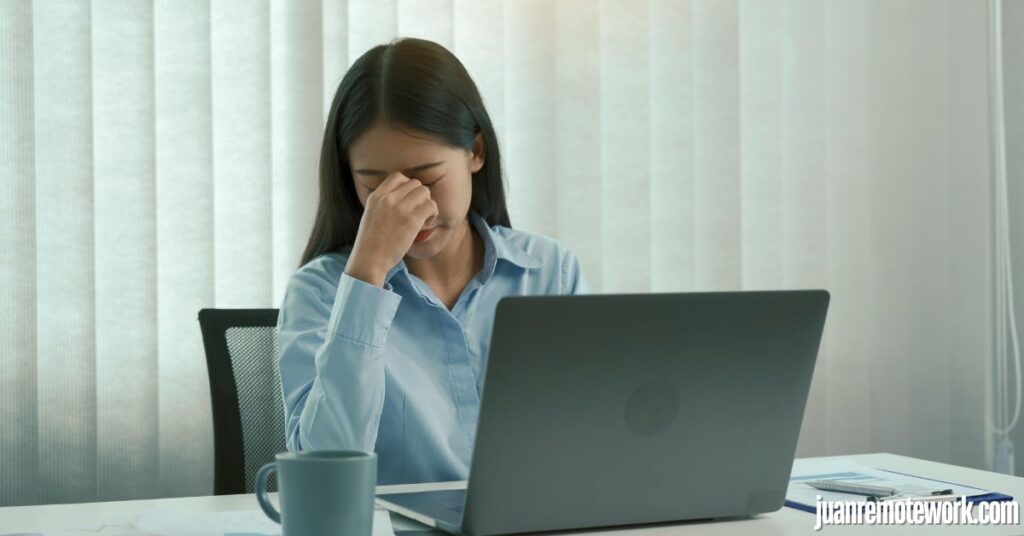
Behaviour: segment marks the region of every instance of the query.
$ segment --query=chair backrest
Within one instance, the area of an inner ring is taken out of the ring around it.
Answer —
[[[279,369],[277,364],[278,348],[276,325],[278,316],[278,309],[201,309],[199,315],[209,373],[214,429],[214,491],[215,495],[253,493],[255,473],[262,465],[273,460],[276,454],[286,450],[284,416]],[[269,483],[272,490],[276,490],[276,475],[272,475]]]

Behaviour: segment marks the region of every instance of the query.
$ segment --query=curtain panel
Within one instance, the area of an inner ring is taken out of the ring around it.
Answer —
[[[833,301],[798,449],[799,456],[885,451],[975,467],[986,465],[986,374],[992,344],[991,255],[986,3],[949,0],[356,0],[154,1],[8,0],[0,3],[0,243],[0,505],[93,501],[212,493],[212,429],[206,368],[196,312],[202,307],[277,307],[309,234],[316,202],[319,146],[330,101],[347,67],[367,49],[402,35],[433,39],[452,50],[473,74],[499,134],[513,226],[555,237],[577,253],[596,292],[653,292],[826,287]]]

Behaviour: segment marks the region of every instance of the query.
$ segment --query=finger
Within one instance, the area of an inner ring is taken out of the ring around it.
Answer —
[[[377,201],[388,206],[396,207],[402,204],[404,198],[408,192],[414,189],[418,186],[417,181],[409,181],[401,184],[390,191],[378,196]]]
[[[395,204],[401,204],[410,193],[422,187],[422,184],[417,180],[410,179],[396,187],[388,193],[386,194],[390,200]]]
[[[409,203],[413,206],[417,205],[430,198],[430,189],[413,179],[410,183],[404,184],[399,188],[394,191],[390,194],[398,199],[400,203]]]
[[[403,182],[382,197],[387,197],[387,204],[391,206],[396,206],[401,205],[409,194],[423,187],[423,184],[418,180],[411,179],[407,182]]]
[[[411,179],[398,172],[394,172],[386,177],[373,193],[379,198],[389,194],[396,189],[409,182]]]
[[[436,202],[432,199],[428,199],[416,206],[414,213],[416,216],[417,220],[422,220],[424,223],[430,219],[439,215],[439,211]]]

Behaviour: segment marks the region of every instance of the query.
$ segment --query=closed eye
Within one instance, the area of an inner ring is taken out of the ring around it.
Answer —
[[[429,184],[423,185],[429,188],[431,188],[439,182],[445,178],[445,176],[443,176]],[[374,192],[377,188],[367,188],[370,193]]]

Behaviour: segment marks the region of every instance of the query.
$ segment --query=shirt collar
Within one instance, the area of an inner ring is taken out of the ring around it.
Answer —
[[[502,260],[525,269],[539,268],[543,265],[542,261],[531,254],[521,247],[513,243],[495,232],[484,219],[471,209],[468,216],[471,223],[483,240],[485,248],[485,253],[483,269],[484,282],[493,274],[498,260]],[[406,271],[406,265],[403,259],[390,269],[385,280],[390,281],[394,275],[401,271]]]
[[[503,260],[523,268],[529,269],[542,267],[543,263],[521,247],[513,243],[506,238],[494,232],[486,221],[474,211],[470,210],[469,216],[470,220],[484,241],[485,247],[485,265],[487,265],[487,256],[490,252],[496,260]]]

